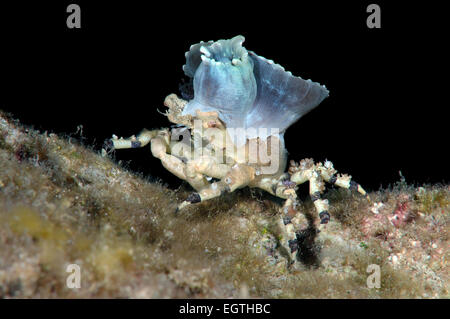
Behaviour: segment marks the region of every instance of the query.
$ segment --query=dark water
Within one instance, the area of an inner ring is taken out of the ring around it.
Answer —
[[[442,100],[445,90],[435,75],[442,68],[439,8],[377,2],[381,8],[382,29],[368,29],[366,23],[368,2],[297,4],[279,2],[266,5],[255,3],[234,5],[230,3],[210,4],[193,3],[156,5],[100,1],[93,2],[80,1],[82,28],[69,30],[66,26],[66,7],[69,2],[37,3],[30,1],[0,6],[1,65],[0,109],[10,112],[24,123],[43,130],[73,135],[82,124],[84,142],[99,149],[105,139],[112,135],[127,136],[137,133],[143,128],[167,127],[170,122],[156,110],[164,110],[163,100],[169,93],[177,93],[183,78],[184,53],[191,44],[204,40],[215,40],[241,34],[246,37],[245,47],[282,65],[294,74],[325,84],[330,91],[330,97],[286,132],[286,143],[291,159],[299,160],[308,156],[321,161],[329,158],[340,172],[348,173],[368,189],[374,190],[399,180],[400,169],[409,183],[434,183],[450,181],[445,152],[448,144],[448,121]],[[180,184],[179,180],[164,170],[158,160],[151,157],[149,148],[117,152],[117,159],[130,160],[130,168],[155,178],[160,178],[174,187]]]

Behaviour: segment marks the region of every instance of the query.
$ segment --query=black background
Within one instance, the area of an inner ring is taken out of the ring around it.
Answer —
[[[437,311],[444,308],[449,303],[444,300],[403,300],[383,300],[375,299],[367,300],[305,299],[301,300],[285,299],[273,299],[269,300],[259,299],[255,300],[241,299],[193,299],[185,300],[181,299],[147,300],[113,299],[79,300],[10,299],[8,300],[0,300],[2,310],[10,308],[17,315],[41,313],[50,318],[59,318],[69,312],[74,317],[98,315],[104,317],[126,317],[138,313],[142,313],[148,317],[155,317],[155,314],[161,314],[169,318],[278,318],[295,316],[318,317],[330,318],[335,316],[349,318],[357,318],[366,317],[368,312],[381,315],[386,314],[399,317],[411,317],[426,308],[431,308]],[[180,306],[186,306],[186,302],[190,305],[212,306],[216,309],[224,309],[224,304],[264,304],[271,304],[265,309],[270,309],[270,314],[261,313],[235,314],[225,314],[221,311],[217,311],[209,317],[205,314],[179,314]]]
[[[245,47],[283,66],[294,74],[326,85],[331,95],[318,107],[289,128],[285,136],[291,159],[313,158],[319,161],[330,159],[339,171],[349,173],[367,189],[374,190],[398,181],[400,169],[409,183],[429,183],[448,182],[448,116],[444,113],[449,104],[443,98],[447,93],[446,83],[438,75],[444,73],[443,44],[448,40],[444,29],[443,8],[429,2],[420,5],[407,2],[367,1],[225,2],[188,2],[88,1],[74,0],[81,8],[81,29],[67,29],[66,22],[68,1],[1,2],[0,6],[1,66],[0,109],[10,112],[22,122],[43,131],[74,135],[78,125],[82,125],[84,142],[100,150],[104,140],[114,134],[125,137],[137,133],[143,128],[169,127],[170,122],[156,110],[164,111],[163,100],[169,93],[179,93],[178,86],[183,78],[184,53],[190,45],[202,41],[230,38],[240,33],[246,37]],[[161,179],[172,187],[180,186],[181,181],[164,170],[147,148],[117,151],[115,158],[128,161],[131,169],[148,177]],[[368,29],[366,25],[366,6],[372,2],[381,6],[381,29]]]

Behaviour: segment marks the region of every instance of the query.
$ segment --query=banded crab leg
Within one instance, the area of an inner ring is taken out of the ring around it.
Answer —
[[[113,134],[113,138],[107,141],[109,149],[118,149],[139,148],[144,146],[151,142],[151,149],[153,156],[160,159],[164,167],[172,173],[181,179],[186,180],[185,169],[185,163],[179,158],[168,153],[170,141],[170,134],[168,130],[152,130],[152,131],[144,129],[137,137],[133,135],[129,138],[118,138]]]
[[[137,148],[142,147],[146,145],[154,138],[159,134],[160,130],[155,130],[149,131],[151,130],[144,129],[137,137],[133,135],[129,138],[126,139],[122,138],[119,139],[117,136],[113,135],[113,139],[108,140],[108,145],[114,149],[122,149]]]
[[[294,263],[296,259],[297,247],[297,241],[296,228],[304,224],[303,215],[298,212],[298,206],[296,190],[296,183],[290,181],[290,177],[289,174],[282,174],[278,179],[268,178],[262,178],[256,186],[268,192],[277,197],[286,199],[281,210],[281,217],[278,221],[278,227],[281,232],[280,244],[288,255],[288,264],[290,265]]]
[[[289,171],[290,177],[281,176],[279,180],[274,180],[270,183],[260,183],[259,187],[280,198],[287,198],[282,208],[282,216],[279,221],[279,227],[282,231],[281,245],[290,253],[291,264],[295,261],[299,243],[298,236],[299,231],[304,230],[308,227],[310,227],[309,222],[298,210],[298,205],[296,191],[298,185],[309,181],[309,191],[310,197],[314,204],[315,208],[319,215],[321,224],[325,224],[329,222],[330,218],[328,200],[320,198],[325,189],[325,182],[356,191],[370,199],[364,189],[357,183],[351,180],[351,176],[344,174],[338,175],[331,162],[327,161],[324,164],[320,163],[314,164],[313,159],[306,159],[298,163],[291,161]]]
[[[254,180],[255,176],[255,170],[253,167],[243,164],[234,164],[231,168],[224,164],[218,164],[216,165],[197,165],[197,172],[200,172],[209,176],[221,178],[220,182],[211,183],[195,193],[190,194],[187,199],[178,206],[178,209],[182,209],[189,205],[214,198],[219,196],[226,192],[232,192],[235,190],[246,186]],[[213,164],[209,162],[214,159],[213,157],[202,157],[204,163]]]
[[[342,174],[337,175],[337,172],[330,161],[326,161],[325,164],[320,163],[314,164],[313,159],[305,159],[297,163],[291,160],[289,171],[291,175],[291,181],[297,184],[301,184],[307,181],[310,183],[310,196],[319,215],[321,224],[326,224],[330,219],[330,215],[328,211],[329,207],[328,200],[322,199],[321,196],[325,188],[324,181],[334,185],[356,191],[365,196],[370,200],[365,190],[357,183],[352,180],[350,175]]]

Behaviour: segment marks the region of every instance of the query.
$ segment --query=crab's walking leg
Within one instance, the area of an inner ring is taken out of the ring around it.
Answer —
[[[232,192],[237,189],[248,185],[255,177],[255,170],[253,167],[243,164],[236,164],[230,169],[225,166],[206,165],[197,167],[201,172],[209,176],[217,176],[224,175],[220,182],[210,184],[197,192],[189,195],[187,199],[178,206],[179,210],[191,204],[196,203],[220,196],[224,191]],[[208,158],[204,158],[204,161],[209,162]],[[227,172],[225,173],[226,168]]]
[[[279,227],[282,233],[281,244],[288,253],[290,258],[290,263],[295,262],[298,248],[298,243],[296,233],[296,217],[298,217],[297,204],[297,198],[296,194],[292,194],[294,195],[289,196],[285,202],[282,209],[283,215],[279,222]]]
[[[191,160],[187,161],[185,170],[186,180],[190,183],[192,187],[198,191],[208,187],[210,185],[205,177],[206,176],[212,177],[220,179],[224,177],[230,168],[225,164],[219,163],[218,159],[212,156],[204,156]]]
[[[321,199],[321,195],[324,190],[324,183],[320,173],[311,167],[311,169],[298,172],[292,176],[290,181],[285,181],[283,184],[288,186],[289,182],[295,185],[301,184],[309,181],[309,190],[310,196],[320,217],[322,224],[328,222],[330,218],[328,211],[328,200]],[[283,207],[284,216],[283,221],[285,227],[287,238],[287,243],[285,243],[285,248],[289,247],[291,258],[294,262],[298,248],[298,241],[296,233],[296,228],[299,223],[295,219],[300,217],[296,208],[296,200],[297,196],[291,195],[286,201]],[[290,187],[294,188],[291,184]]]
[[[317,212],[318,212],[322,224],[328,223],[330,216],[328,212],[329,205],[328,200],[320,198],[325,188],[323,180],[321,174],[317,170],[311,169],[305,171],[299,172],[291,176],[291,181],[295,182],[296,184],[300,184],[309,181],[309,191],[310,197],[313,202]]]
[[[151,141],[151,149],[153,156],[160,159],[164,167],[172,173],[181,179],[186,179],[185,172],[185,164],[178,158],[168,153],[170,135],[167,130],[153,130],[151,131],[144,129],[137,137],[133,136],[126,139],[120,138],[120,139],[115,136],[110,140],[114,149],[137,148],[145,146]]]
[[[180,210],[191,204],[199,203],[199,202],[211,199],[220,196],[225,192],[229,190],[228,185],[222,181],[217,181],[219,182],[214,182],[208,185],[210,186],[204,188],[198,192],[191,193],[186,200],[181,203],[176,210]]]
[[[334,169],[333,165],[330,161],[326,161],[323,166],[320,162],[316,165],[323,179],[330,184],[356,191],[365,196],[369,199],[368,195],[364,189],[359,184],[352,180],[351,176],[346,174],[339,174],[338,176],[336,169]]]
[[[351,176],[344,174],[335,175],[338,173],[337,172],[330,161],[326,161],[324,165],[321,163],[314,164],[313,159],[304,159],[298,164],[292,161],[289,170],[291,174],[291,180],[297,184],[303,183],[309,180],[310,184],[310,196],[320,217],[321,224],[326,224],[331,219],[328,211],[329,205],[327,200],[320,198],[325,188],[324,185],[324,181],[334,184],[340,187],[357,191],[369,199],[367,194],[363,188],[357,183],[351,180]]]
[[[291,264],[295,261],[298,248],[298,244],[296,230],[303,222],[301,219],[302,215],[298,211],[297,206],[296,183],[289,180],[289,174],[283,174],[278,179],[266,178],[261,179],[256,186],[270,193],[275,196],[286,199],[281,211],[282,211],[282,216],[277,223],[282,234],[280,241],[280,243],[289,255]]]
[[[170,154],[169,155],[167,151],[169,147],[169,141],[168,132],[164,131],[156,137],[151,140],[152,144],[151,145],[151,149],[153,156],[160,159],[163,166],[164,167],[179,178],[185,180],[187,179],[185,171],[186,164],[182,160],[177,157]]]
[[[153,138],[157,136],[159,132],[159,130],[154,130],[150,131],[146,129],[144,129],[136,138],[133,134],[133,136],[129,138],[125,139],[121,138],[120,139],[115,136],[115,134],[111,140],[110,140],[114,149],[118,149],[137,148],[142,147],[148,144],[151,140]]]
[[[210,184],[207,180],[205,176],[207,176],[221,179],[225,176],[229,169],[227,165],[219,163],[217,158],[210,156],[202,156],[198,158],[190,161],[189,160],[185,167],[185,178],[197,192],[190,194],[187,199],[178,206],[177,210],[183,209],[186,206],[219,196],[227,189],[227,185],[223,183],[214,183]]]

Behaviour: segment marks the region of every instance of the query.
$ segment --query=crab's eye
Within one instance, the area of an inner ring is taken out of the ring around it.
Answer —
[[[228,178],[225,178],[225,182],[228,184],[231,184],[232,181],[230,177],[226,177]]]

